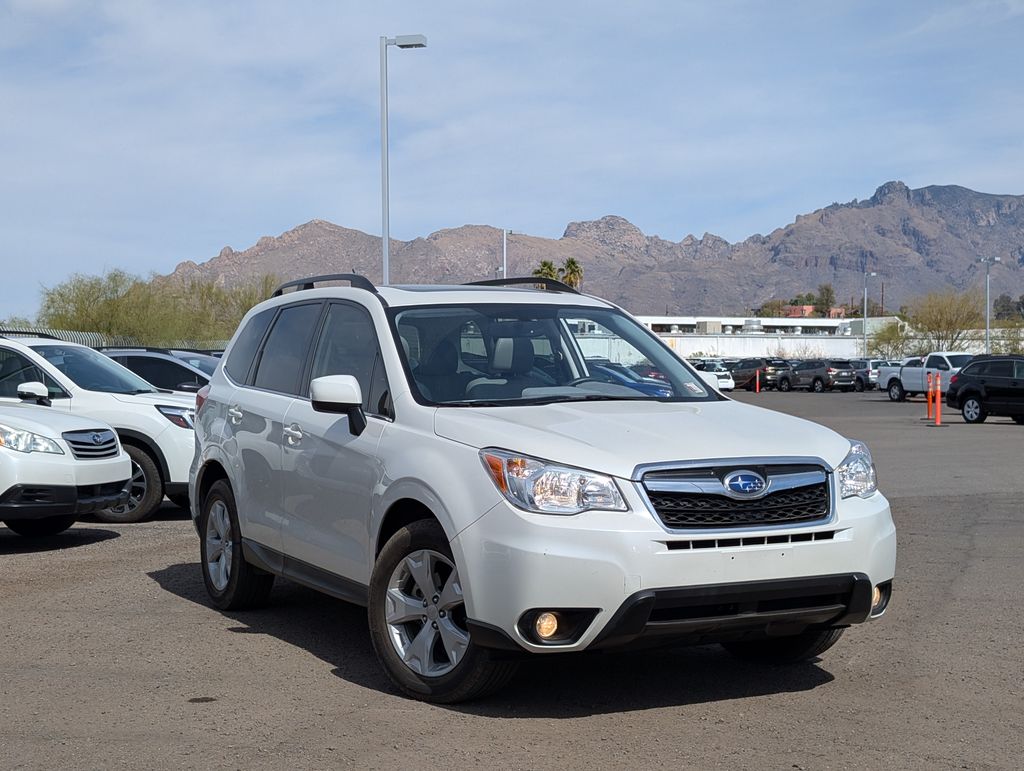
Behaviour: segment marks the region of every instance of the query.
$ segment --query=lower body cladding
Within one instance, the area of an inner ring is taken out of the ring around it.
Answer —
[[[664,531],[645,510],[625,512],[588,512],[570,517],[529,514],[502,503],[462,532],[452,542],[464,587],[469,628],[475,642],[486,647],[541,653],[566,652],[641,645],[725,642],[798,634],[806,630],[848,626],[882,614],[889,599],[895,567],[896,537],[888,503],[881,494],[845,500],[837,506],[837,515],[826,523],[735,532],[725,529],[682,535]],[[557,631],[542,639],[543,626]]]

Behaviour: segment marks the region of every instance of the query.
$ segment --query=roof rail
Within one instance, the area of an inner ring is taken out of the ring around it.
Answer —
[[[559,280],[550,278],[533,276],[534,277],[514,277],[498,279],[492,279],[470,282],[464,285],[471,286],[492,286],[496,287],[522,285],[541,285],[547,290],[581,294],[578,290]]]
[[[37,331],[24,331],[16,330],[0,329],[0,336],[5,337],[31,337],[64,341],[63,339],[51,334]]]
[[[169,353],[169,348],[160,347],[137,345],[104,345],[94,349],[101,352],[118,351],[137,351],[148,352]]]
[[[276,288],[271,297],[282,296],[287,288],[296,287],[295,291],[309,290],[314,288],[315,283],[345,280],[349,281],[352,287],[365,290],[377,294],[376,288],[366,277],[356,274],[344,273],[342,274],[333,274],[310,277],[287,282]]]

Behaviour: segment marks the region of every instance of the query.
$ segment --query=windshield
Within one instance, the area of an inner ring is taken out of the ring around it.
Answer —
[[[947,357],[952,368],[960,369],[973,358],[973,355],[962,355],[951,355]]]
[[[497,304],[473,306],[433,306],[395,309],[391,313],[414,390],[422,402],[452,406],[499,406],[578,401],[630,400],[690,401],[718,399],[714,391],[655,337],[626,314],[613,309],[519,304]]]
[[[33,348],[43,357],[81,388],[98,392],[127,394],[156,392],[155,388],[144,380],[106,356],[92,349],[78,346],[45,345]]]

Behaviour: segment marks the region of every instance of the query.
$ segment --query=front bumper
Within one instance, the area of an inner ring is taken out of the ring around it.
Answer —
[[[16,520],[41,519],[55,516],[82,515],[127,503],[129,496],[129,479],[108,483],[78,486],[28,485],[14,485],[0,496],[0,520]]]
[[[475,638],[480,644],[544,653],[614,646],[658,638],[661,642],[704,642],[785,633],[809,626],[842,626],[868,619],[863,597],[870,597],[872,587],[892,582],[895,566],[896,537],[888,503],[882,495],[842,500],[830,522],[802,527],[770,527],[738,535],[726,529],[698,534],[667,531],[642,505],[635,490],[628,489],[630,512],[589,512],[571,517],[532,515],[501,503],[459,534],[451,543],[464,579],[467,613]],[[588,611],[583,627],[569,642],[543,645],[524,634],[518,621],[528,612],[542,609]],[[775,536],[773,543],[756,543],[758,534]],[[715,541],[709,546],[691,547],[697,541]]]

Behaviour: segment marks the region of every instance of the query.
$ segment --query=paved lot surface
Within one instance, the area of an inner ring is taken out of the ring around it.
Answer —
[[[1003,419],[967,427],[955,415],[945,429],[926,428],[923,401],[893,405],[876,394],[762,394],[736,397],[815,420],[870,443],[900,531],[896,598],[883,621],[855,628],[817,663],[777,671],[739,664],[714,647],[669,649],[645,654],[592,656],[531,662],[508,689],[484,702],[450,708],[423,705],[397,696],[376,666],[362,610],[280,581],[266,610],[225,615],[207,608],[197,562],[198,542],[185,513],[166,504],[159,520],[129,527],[85,523],[59,538],[32,546],[0,526],[0,768],[583,768],[1021,768],[1024,762],[1024,620],[1020,600],[1024,577],[1023,428]]]

